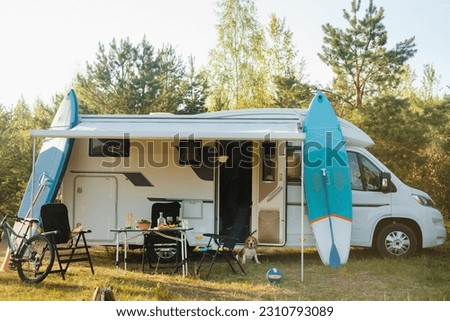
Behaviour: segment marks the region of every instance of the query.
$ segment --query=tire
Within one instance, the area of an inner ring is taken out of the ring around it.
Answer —
[[[382,228],[377,237],[377,249],[379,253],[382,257],[391,258],[406,258],[411,257],[416,254],[418,246],[417,237],[412,229],[406,225],[399,223],[392,223]]]
[[[39,283],[45,279],[52,269],[55,257],[55,252],[53,244],[48,238],[42,235],[34,235],[25,243],[20,251],[17,267],[18,274],[21,280],[26,283]]]

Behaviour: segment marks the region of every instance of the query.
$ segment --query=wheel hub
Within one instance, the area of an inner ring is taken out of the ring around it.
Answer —
[[[395,256],[400,256],[405,254],[409,250],[410,246],[410,241],[408,235],[401,231],[393,231],[387,235],[385,242],[385,246],[387,250],[390,253]]]

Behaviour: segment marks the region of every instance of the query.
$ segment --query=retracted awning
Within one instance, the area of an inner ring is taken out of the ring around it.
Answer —
[[[149,117],[145,118],[127,117],[94,117],[83,117],[81,122],[72,129],[65,129],[31,130],[31,137],[93,138],[117,138],[144,139],[172,139],[176,138],[183,139],[217,139],[270,140],[303,140],[304,136],[299,120],[295,121],[266,119],[225,119],[174,117]]]
[[[30,132],[32,137],[91,138],[112,138],[117,139],[121,138],[138,139],[164,139],[171,140],[175,139],[248,140],[278,140],[301,141],[306,137],[303,131],[303,121],[307,110],[285,109],[257,109],[209,113],[189,116],[179,115],[80,115],[80,123],[71,129],[62,129],[34,130]],[[349,146],[367,147],[374,144],[373,140],[360,129],[349,122],[339,118],[341,129]]]

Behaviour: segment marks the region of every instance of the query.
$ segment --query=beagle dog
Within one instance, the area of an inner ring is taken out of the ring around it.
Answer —
[[[261,264],[258,259],[256,250],[257,248],[258,241],[255,237],[251,236],[248,236],[245,241],[244,243],[244,247],[237,252],[236,257],[237,260],[242,264],[246,264],[247,261],[251,261],[254,257],[256,264]]]

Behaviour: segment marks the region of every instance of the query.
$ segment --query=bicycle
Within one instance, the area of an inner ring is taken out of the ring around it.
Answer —
[[[4,230],[0,237],[0,242],[4,234],[6,235],[7,243],[10,253],[9,267],[17,270],[19,276],[22,281],[26,283],[39,283],[44,280],[51,271],[55,257],[55,252],[53,243],[45,236],[41,234],[37,234],[30,237],[34,224],[38,224],[39,220],[35,218],[22,218],[4,213],[0,226]],[[22,224],[27,228],[23,234],[17,231],[8,223],[8,219],[11,219]]]

